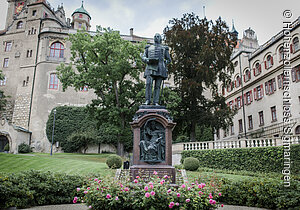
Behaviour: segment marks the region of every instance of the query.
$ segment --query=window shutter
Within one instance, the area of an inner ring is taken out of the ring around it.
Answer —
[[[274,90],[275,92],[276,90],[276,82],[275,77],[272,81],[273,86]]]
[[[268,83],[269,82],[265,82],[265,90],[267,96],[269,94]]]
[[[252,102],[253,101],[252,90],[250,90],[250,102]]]
[[[257,93],[257,88],[252,89],[254,90],[254,100],[257,100],[257,96],[258,98]]]
[[[237,87],[237,81],[235,79],[235,87]]]
[[[261,73],[261,63],[259,66],[259,73]]]
[[[293,44],[290,44],[290,52],[293,53]]]
[[[246,82],[245,78],[245,74],[244,76],[243,74],[244,82]]]
[[[292,80],[294,83],[296,80],[296,70],[294,67],[291,72]]]
[[[245,92],[244,97],[244,105],[247,105],[247,96]]]
[[[255,77],[256,75],[256,68],[253,68],[253,73]]]
[[[271,65],[273,65],[273,56],[271,56]]]
[[[265,67],[266,70],[267,68],[267,63],[268,62],[264,61]]]
[[[251,73],[249,69],[248,74],[248,80],[252,79],[251,78]]]
[[[261,93],[262,98],[264,94],[263,84],[260,85]]]

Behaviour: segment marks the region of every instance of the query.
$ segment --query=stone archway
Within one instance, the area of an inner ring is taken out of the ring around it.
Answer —
[[[5,145],[9,143],[9,141],[7,137],[3,135],[0,135],[0,152],[3,152],[4,150]]]
[[[295,130],[295,134],[300,134],[300,125],[298,125]]]

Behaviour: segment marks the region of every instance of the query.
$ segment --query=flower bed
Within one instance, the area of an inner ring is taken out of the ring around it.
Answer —
[[[144,179],[138,176],[136,178],[132,183],[128,178],[124,181],[105,180],[97,178],[90,180],[87,186],[83,186],[82,188],[77,188],[78,195],[73,199],[73,203],[82,202],[86,203],[91,209],[173,209],[216,209],[219,205],[217,201],[221,194],[219,191],[219,184],[212,182],[207,184],[195,182],[193,183],[184,183],[178,186],[169,184],[169,177],[165,176],[161,178],[157,176],[157,172],[154,172],[153,176],[144,181]]]

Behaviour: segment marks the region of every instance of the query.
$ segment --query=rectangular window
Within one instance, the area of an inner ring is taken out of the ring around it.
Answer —
[[[291,72],[292,80],[294,82],[299,82],[300,80],[300,65],[299,65],[295,67],[294,67]]]
[[[264,124],[264,122],[263,111],[262,111],[258,113],[259,115],[259,122],[260,124],[258,125],[263,126]]]
[[[57,90],[58,88],[58,79],[56,74],[54,73],[50,74],[50,76],[49,89],[53,89]]]
[[[241,119],[237,122],[239,122],[239,133],[243,132],[243,130],[242,119]]]
[[[0,86],[5,86],[6,84],[6,78],[5,76],[3,80],[0,80]]]
[[[253,102],[252,95],[252,90],[251,90],[246,93],[244,95],[245,104],[247,105],[251,104],[252,100]]]
[[[236,98],[236,103],[237,109],[241,108],[242,103],[241,102],[241,97],[240,96]]]
[[[276,108],[274,105],[272,108],[271,106],[271,108],[272,122],[277,121]]]
[[[3,66],[4,68],[8,67],[9,58],[4,58]]]
[[[5,52],[11,51],[12,46],[12,42],[6,42],[5,45]]]
[[[232,125],[231,128],[231,135],[234,135],[234,125]]]
[[[248,125],[249,123],[248,127],[249,125],[249,129],[253,129],[253,124],[252,115],[248,116]]]
[[[267,95],[273,94],[276,90],[276,83],[275,78],[274,78],[266,82],[265,83],[265,90]]]
[[[278,87],[280,90],[283,86],[283,74],[281,74],[277,76],[278,82]]]

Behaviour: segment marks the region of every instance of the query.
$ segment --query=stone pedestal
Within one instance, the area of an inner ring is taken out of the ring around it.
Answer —
[[[140,107],[136,113],[131,124],[133,131],[134,136],[133,155],[133,166],[130,167],[131,177],[133,179],[137,176],[146,176],[151,175],[155,170],[160,178],[166,175],[171,176],[172,183],[175,183],[176,178],[176,174],[175,169],[172,165],[172,130],[176,124],[173,122],[172,118],[166,108],[162,106],[157,106],[145,105]]]

